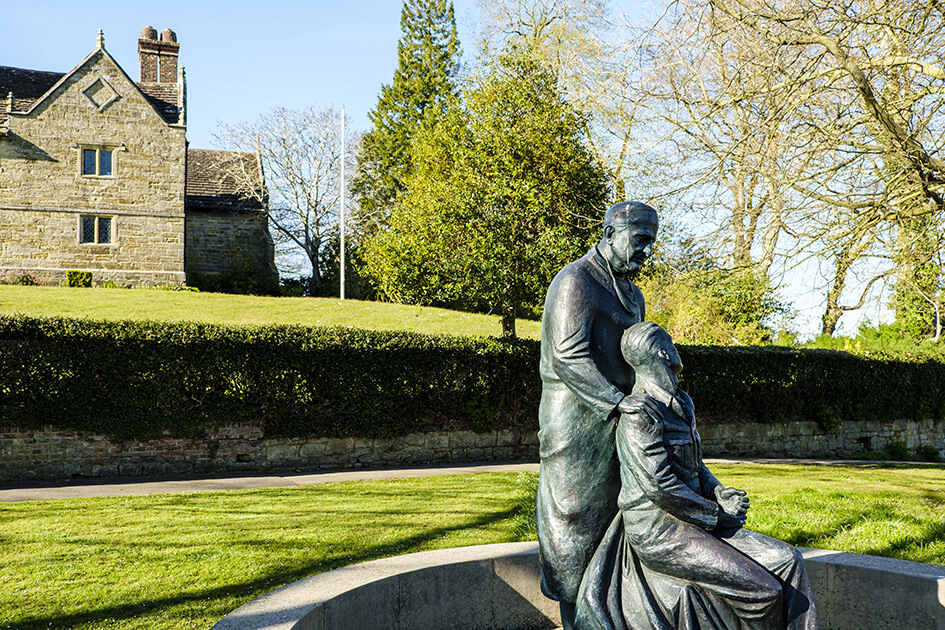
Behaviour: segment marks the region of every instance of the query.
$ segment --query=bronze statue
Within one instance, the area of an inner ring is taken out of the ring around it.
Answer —
[[[541,466],[537,505],[537,518],[543,593],[559,602],[565,630],[572,628],[579,586],[587,565],[617,512],[617,496],[620,484],[614,437],[616,418],[642,411],[652,403],[647,398],[630,396],[634,381],[633,370],[622,358],[619,346],[623,330],[645,319],[644,298],[631,279],[650,254],[658,228],[658,216],[653,208],[638,202],[624,202],[611,207],[604,216],[602,240],[583,257],[560,270],[548,289],[542,321],[540,371],[543,387],[539,413]]]
[[[627,329],[621,340],[621,352],[636,373],[633,395],[649,398],[655,406],[622,414],[617,423],[616,439],[621,481],[617,514],[591,561],[582,582],[575,627],[584,630],[690,630],[808,630],[816,628],[816,614],[802,558],[793,546],[742,527],[750,503],[744,491],[726,487],[704,466],[691,397],[678,388],[678,375],[683,366],[669,334],[654,322],[642,322]]]
[[[539,413],[541,466],[537,502],[537,522],[543,593],[560,603],[563,630],[620,629],[688,630],[815,629],[816,615],[801,557],[792,546],[743,528],[749,501],[744,491],[724,487],[703,464],[691,398],[678,388],[679,356],[667,332],[645,320],[644,296],[631,280],[651,253],[659,222],[655,210],[639,202],[623,202],[606,211],[602,240],[583,257],[559,271],[548,289],[542,321],[540,371],[543,388]]]

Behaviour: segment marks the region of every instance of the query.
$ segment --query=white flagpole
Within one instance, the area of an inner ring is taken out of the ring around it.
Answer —
[[[340,198],[341,202],[340,215],[340,299],[345,300],[345,207],[345,122],[344,107],[342,104],[341,111],[341,191]]]

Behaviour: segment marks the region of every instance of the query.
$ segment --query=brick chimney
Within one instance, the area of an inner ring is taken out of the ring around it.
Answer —
[[[140,61],[140,82],[145,83],[176,83],[178,79],[178,66],[179,44],[175,33],[170,29],[165,29],[158,40],[157,30],[150,26],[146,26],[141,33],[138,46]]]

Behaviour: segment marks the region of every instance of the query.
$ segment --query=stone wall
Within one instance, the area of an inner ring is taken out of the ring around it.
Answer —
[[[263,212],[219,212],[188,210],[186,218],[186,269],[189,285],[200,286],[199,276],[225,274],[234,270],[253,270],[261,285],[278,283],[278,274],[274,262],[274,247],[269,228],[267,215]]]
[[[911,451],[923,445],[934,447],[945,455],[945,421],[926,420],[922,421],[899,420],[892,422],[864,421],[846,422],[831,430],[824,430],[817,422],[788,422],[773,424],[720,424],[699,426],[705,455],[719,457],[755,456],[781,458],[793,457],[855,458],[871,451],[882,451],[893,442],[902,441]]]
[[[31,431],[0,427],[0,481],[92,477],[181,475],[191,473],[266,471],[276,469],[313,469],[458,462],[537,460],[537,432],[501,431],[485,433],[462,432],[417,434],[391,439],[321,438],[264,439],[258,426],[246,425],[221,428],[202,439],[180,439],[166,438],[134,443],[116,443],[97,435],[52,427]]]
[[[0,139],[0,270],[23,269],[46,281],[60,281],[67,269],[91,270],[94,281],[109,280],[134,285],[184,281],[184,225],[185,127],[169,124],[160,116],[122,70],[101,49],[93,54],[30,113],[13,112],[8,117],[9,133]],[[79,243],[80,215],[106,216],[114,222],[112,244]],[[87,176],[80,173],[83,147],[112,150],[112,176]]]
[[[509,430],[481,433],[465,431],[418,434],[388,439],[332,438],[300,438],[266,439],[257,425],[226,426],[201,439],[159,439],[137,443],[116,443],[98,435],[49,427],[31,432],[0,426],[0,481],[80,477],[151,476],[217,472],[256,472],[277,469],[315,469],[483,461],[538,461],[538,432]],[[801,422],[772,425],[708,425],[700,428],[706,456],[729,457],[737,456],[855,458],[871,450],[880,451],[892,442],[901,440],[911,449],[927,444],[945,452],[945,421],[881,423],[865,421],[848,423],[825,433],[816,423]]]

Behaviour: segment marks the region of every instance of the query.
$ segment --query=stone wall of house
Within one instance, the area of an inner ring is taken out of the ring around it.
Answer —
[[[0,140],[0,270],[24,269],[43,279],[61,279],[66,269],[92,270],[94,280],[109,279],[134,285],[184,281],[184,225],[185,127],[166,123],[123,72],[103,51],[97,51],[73,74],[29,114],[13,112],[9,117],[9,133]],[[80,244],[80,217],[86,215],[109,217],[114,223],[112,244]],[[81,175],[81,157],[83,148],[106,148],[112,150],[112,175],[105,177]]]
[[[0,427],[0,482],[77,477],[150,476],[218,472],[259,472],[282,469],[313,469],[483,461],[538,461],[538,443],[536,431],[501,431],[477,433],[467,431],[427,433],[387,439],[333,438],[300,438],[266,439],[258,426],[244,425],[223,427],[202,439],[162,438],[143,442],[115,443],[99,435],[47,427],[39,431]],[[729,457],[733,456],[856,458],[870,451],[880,451],[894,441],[903,441],[911,450],[926,444],[945,452],[945,421],[902,421],[887,423],[866,421],[846,423],[830,431],[824,431],[815,423],[706,425],[700,429],[706,456]]]
[[[188,210],[186,220],[186,269],[189,284],[200,286],[200,276],[225,274],[229,272],[253,272],[261,285],[278,283],[278,274],[274,262],[274,246],[269,229],[267,215],[263,212],[219,212]]]

